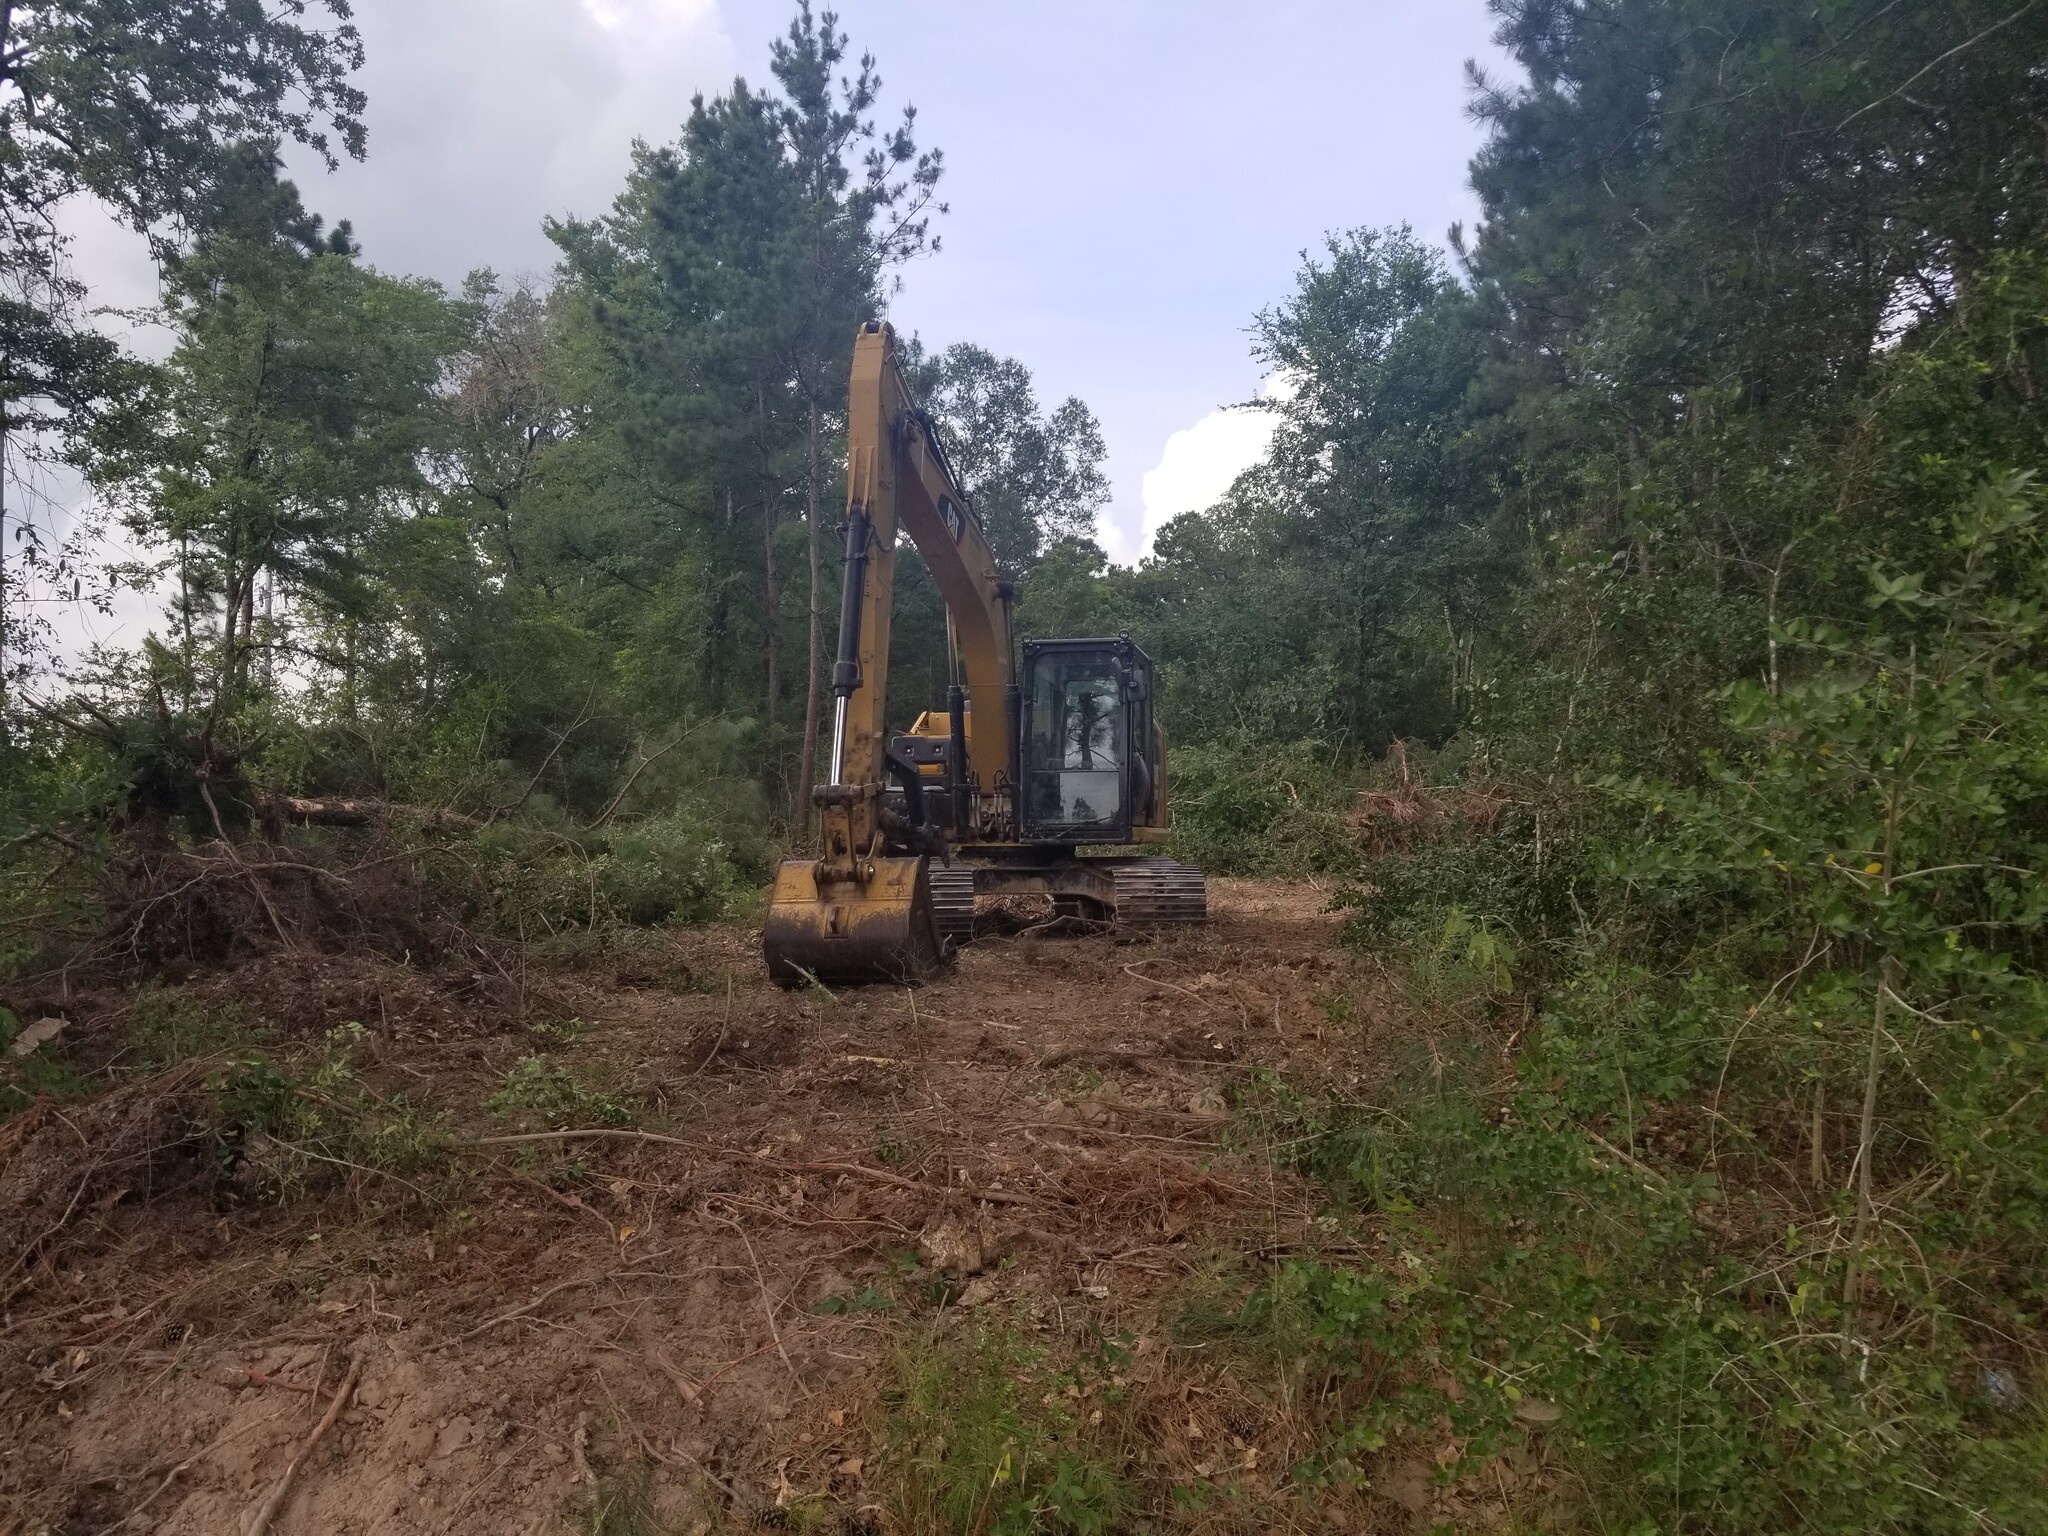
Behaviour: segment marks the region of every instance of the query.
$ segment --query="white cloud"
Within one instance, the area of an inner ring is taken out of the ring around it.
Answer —
[[[1120,525],[1105,523],[1102,532],[1105,547],[1116,562],[1130,564],[1150,554],[1158,531],[1176,515],[1210,508],[1226,494],[1238,476],[1264,458],[1277,427],[1277,419],[1271,412],[1242,405],[1218,408],[1168,438],[1156,465],[1141,478],[1141,527],[1135,540]],[[1260,398],[1283,402],[1293,391],[1284,375],[1274,374],[1261,385]]]
[[[358,0],[356,11],[368,58],[359,82],[368,95],[369,157],[329,175],[303,151],[289,156],[308,205],[331,219],[352,219],[372,265],[456,282],[470,268],[487,265],[508,273],[545,271],[555,256],[540,230],[544,216],[602,214],[624,182],[634,137],[665,143],[676,138],[694,92],[722,90],[735,71],[736,55],[713,0]]]

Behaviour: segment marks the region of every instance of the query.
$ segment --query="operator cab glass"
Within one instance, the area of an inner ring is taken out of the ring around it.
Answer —
[[[1132,820],[1133,742],[1149,713],[1149,662],[1127,641],[1044,642],[1026,646],[1027,695],[1023,758],[1026,835],[1073,841],[1117,842],[1127,839]],[[1141,767],[1135,782],[1149,784],[1149,773]]]

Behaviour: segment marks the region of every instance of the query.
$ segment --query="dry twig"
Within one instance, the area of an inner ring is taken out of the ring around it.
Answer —
[[[775,1309],[756,1255],[743,1227],[729,1218],[717,1218],[730,1225],[741,1238],[754,1271],[765,1316],[775,1346],[798,1389],[807,1398],[812,1395],[793,1363],[783,1342],[774,1314]]]
[[[290,1494],[295,1477],[305,1460],[336,1422],[355,1390],[362,1372],[362,1359],[359,1354],[353,1361],[341,1387],[335,1394],[325,1415],[304,1445],[293,1458],[250,1524],[246,1536],[265,1536],[270,1524]]]
[[[858,1164],[780,1162],[777,1166],[794,1171],[846,1173],[941,1199],[951,1199],[963,1193],[972,1199],[998,1204],[1031,1205],[1040,1203],[1035,1197],[1003,1190],[977,1189],[951,1191]]]

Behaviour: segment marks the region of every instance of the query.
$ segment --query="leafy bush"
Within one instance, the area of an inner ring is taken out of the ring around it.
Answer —
[[[1505,1084],[1484,1030],[1395,1071],[1373,1103],[1248,1100],[1340,1203],[1374,1211],[1416,1262],[1394,1306],[1351,1308],[1377,1351],[1406,1347],[1413,1318],[1428,1320],[1416,1370],[1442,1371],[1462,1392],[1403,1406],[1401,1423],[1447,1415],[1475,1457],[1538,1425],[1576,1470],[1606,1528],[1725,1532],[2014,1531],[2048,1528],[2048,1417],[2038,1363],[2048,1351],[2048,1152],[2038,1106],[2048,1094],[2048,989],[2042,981],[2048,788],[2048,550],[2041,493],[2025,475],[1987,481],[1958,508],[1922,572],[1872,569],[1864,621],[1779,626],[1780,674],[1725,693],[1729,748],[1708,758],[1699,783],[1602,779],[1573,855],[1539,876],[1528,836],[1431,845],[1374,864],[1357,934],[1392,942],[1426,992],[1513,965],[1492,932],[1549,936],[1543,1015]],[[1333,1457],[1389,1432],[1383,1403],[1330,1428]],[[1338,1326],[1342,1309],[1305,1283],[1267,1300]]]
[[[593,930],[609,926],[704,922],[724,915],[750,898],[766,867],[758,849],[736,850],[707,818],[686,810],[622,826],[597,837],[572,838],[527,824],[503,823],[480,832],[473,845],[489,883],[495,920],[501,929],[536,936],[572,929]]]
[[[401,1095],[380,1096],[361,1080],[358,1058],[366,1033],[358,1023],[330,1030],[316,1052],[280,1061],[251,1051],[213,1075],[208,1084],[219,1110],[216,1134],[223,1173],[244,1195],[272,1201],[295,1198],[339,1184],[389,1196],[435,1198],[434,1184],[448,1176],[451,1160],[446,1135]]]
[[[1277,745],[1258,739],[1229,740],[1169,748],[1169,802],[1172,818],[1174,855],[1211,873],[1245,875],[1302,875],[1351,872],[1361,861],[1348,817],[1356,791],[1328,747],[1305,741]]]

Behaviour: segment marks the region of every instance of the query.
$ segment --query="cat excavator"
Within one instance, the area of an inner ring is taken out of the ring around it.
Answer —
[[[1207,917],[1203,874],[1174,860],[1131,851],[1164,842],[1169,824],[1163,734],[1154,716],[1154,664],[1127,634],[1109,639],[1014,640],[1014,586],[1001,574],[972,502],[955,475],[929,415],[919,409],[900,371],[892,327],[875,320],[857,334],[851,373],[842,604],[831,681],[833,711],[825,780],[812,791],[822,834],[817,856],[787,858],[778,867],[763,934],[768,972],[782,985],[926,980],[943,971],[972,936],[977,895],[1049,896],[1055,914],[1124,928],[1197,923]],[[905,535],[919,552],[945,601],[952,681],[945,711],[925,711],[904,735],[887,733],[887,688],[896,552]]]

